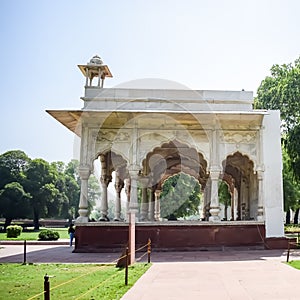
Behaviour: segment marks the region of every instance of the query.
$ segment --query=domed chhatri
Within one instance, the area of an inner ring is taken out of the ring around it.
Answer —
[[[105,78],[108,77],[113,77],[110,71],[108,66],[103,63],[102,59],[98,55],[94,55],[86,65],[78,65],[79,68],[83,74],[86,78],[86,87],[91,88],[89,87],[94,87],[103,88]],[[95,77],[99,77],[98,78],[97,82],[93,84],[93,80]]]
[[[91,58],[89,63],[86,64],[90,65],[103,65],[103,62],[101,58],[97,55],[96,55]]]

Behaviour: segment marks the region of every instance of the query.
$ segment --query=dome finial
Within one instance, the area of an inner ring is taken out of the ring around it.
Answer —
[[[103,65],[103,62],[101,58],[99,57],[101,56],[95,55],[90,59],[90,62],[89,60],[88,65]]]

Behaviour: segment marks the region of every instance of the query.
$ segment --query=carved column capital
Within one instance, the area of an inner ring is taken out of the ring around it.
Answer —
[[[131,179],[133,179],[137,180],[139,176],[139,170],[135,169],[133,170],[129,170],[129,174]]]
[[[142,187],[143,188],[147,188],[149,184],[149,178],[145,176],[139,176],[138,180]]]
[[[210,172],[210,176],[211,180],[218,180],[222,170],[221,169],[219,166],[211,166],[209,172]]]
[[[78,167],[80,168],[78,169],[80,178],[83,180],[88,180],[89,177],[91,173],[91,171],[89,167],[90,166],[83,165]]]

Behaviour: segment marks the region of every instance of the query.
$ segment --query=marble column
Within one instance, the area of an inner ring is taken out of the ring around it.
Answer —
[[[130,195],[131,185],[130,178],[126,178],[128,179],[125,179],[125,190],[126,198],[127,198],[125,210],[126,210],[125,213],[125,217],[126,221],[129,221],[129,211]]]
[[[246,182],[245,178],[242,178],[241,183],[241,189],[240,202],[241,200],[240,207],[240,220],[245,220],[246,216],[246,186]]]
[[[97,83],[98,87],[100,87],[101,81],[101,76],[102,74],[101,69],[99,66],[98,75],[98,85]]]
[[[263,172],[262,170],[258,170],[257,172],[258,186],[258,202],[257,217],[257,221],[264,221],[264,215],[263,198]]]
[[[99,221],[109,221],[108,214],[108,204],[107,189],[108,185],[111,180],[111,176],[105,175],[101,175],[100,180],[101,185],[102,189],[102,194],[100,206],[100,217]]]
[[[150,193],[149,210],[148,217],[149,221],[154,221],[155,204],[155,189],[153,187],[150,189],[151,193]]]
[[[121,192],[124,186],[124,184],[123,180],[120,179],[118,172],[116,172],[115,188],[116,192],[115,207],[115,214],[114,221],[120,221],[121,219]]]
[[[155,190],[155,208],[154,217],[155,221],[160,221],[160,198],[161,190]]]
[[[218,193],[218,185],[220,170],[216,169],[217,170],[212,170],[210,171],[211,187],[211,192],[210,211],[209,209],[210,214],[209,221],[214,222],[219,222],[220,220],[219,212],[220,212],[219,202]]]
[[[211,133],[211,160],[210,174],[211,186],[210,203],[210,207],[209,214],[210,212],[209,221],[214,222],[219,222],[220,220],[219,212],[220,212],[218,193],[218,187],[220,172],[222,171],[219,164],[219,154],[220,136],[220,132],[219,128],[216,127]]]
[[[139,181],[142,187],[142,197],[140,215],[140,221],[147,221],[148,219],[148,214],[149,204],[148,200],[147,189],[149,181],[149,178],[145,177],[139,177]]]
[[[83,223],[88,222],[88,180],[91,172],[90,171],[89,167],[84,166],[80,166],[79,169],[79,174],[81,181],[80,200],[78,213],[79,211],[79,216],[76,221],[78,223]]]
[[[238,189],[240,189],[239,187],[234,189],[233,202],[233,208],[232,206],[233,212],[233,219],[231,220],[235,221],[238,220],[239,216],[238,215],[238,210],[239,194]]]
[[[133,264],[135,261],[135,231],[136,215],[138,212],[138,202],[137,187],[138,171],[134,169],[129,171],[131,182],[130,196],[129,211],[129,242],[130,260],[130,264]]]
[[[131,184],[130,187],[130,195],[129,210],[130,212],[134,212],[136,215],[138,212],[138,207],[139,209],[138,200],[138,191],[137,189],[138,175],[136,171],[129,171],[130,175],[130,180]]]

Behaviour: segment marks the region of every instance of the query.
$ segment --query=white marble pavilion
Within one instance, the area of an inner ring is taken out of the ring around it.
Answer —
[[[95,159],[101,161],[101,184],[102,188],[101,211],[101,221],[107,220],[108,209],[107,188],[112,179],[112,171],[116,174],[115,186],[116,194],[115,221],[121,221],[121,190],[126,189],[128,211],[139,221],[155,224],[161,222],[160,209],[160,194],[164,181],[171,176],[182,172],[194,177],[199,182],[203,196],[201,219],[200,223],[224,226],[230,222],[221,222],[218,184],[221,179],[226,182],[231,193],[230,218],[231,222],[258,223],[265,227],[265,238],[284,238],[284,230],[281,145],[280,140],[280,111],[260,110],[253,109],[253,93],[248,91],[229,91],[125,88],[104,88],[105,77],[112,77],[110,70],[96,55],[85,65],[78,65],[86,79],[82,110],[47,110],[48,113],[81,138],[80,169],[81,187],[78,226],[92,226],[88,221],[88,207],[87,186],[88,178],[93,171]],[[142,199],[139,204],[137,190],[138,185],[142,188]],[[93,226],[101,226],[97,221]]]

